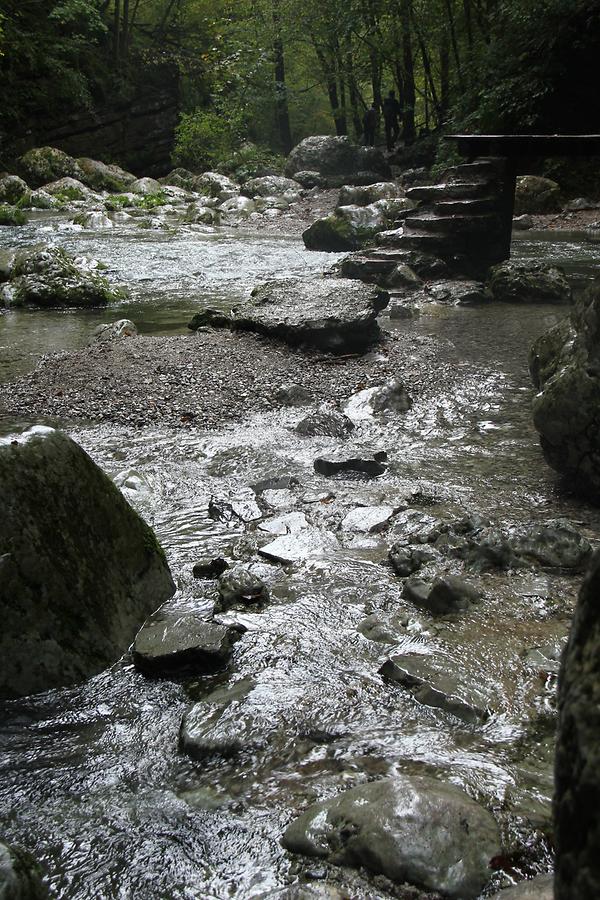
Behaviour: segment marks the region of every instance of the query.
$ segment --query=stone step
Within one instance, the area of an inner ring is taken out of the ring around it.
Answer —
[[[391,254],[380,257],[373,253],[367,252],[354,254],[345,258],[340,267],[340,273],[342,277],[357,279],[369,283],[377,283],[385,279],[393,270],[397,263],[397,258]]]
[[[405,218],[405,228],[450,235],[488,232],[497,230],[499,222],[498,217],[492,214],[488,214],[461,216],[440,216],[433,212],[423,211]]]
[[[446,200],[475,199],[490,196],[490,188],[486,181],[470,182],[456,181],[458,182],[445,182],[435,185],[417,186],[407,189],[406,196],[410,199],[419,202],[438,202]]]
[[[459,180],[465,182],[484,180],[490,180],[502,175],[505,167],[505,160],[497,158],[480,158],[474,161],[458,164],[447,169],[442,176],[445,181],[454,181]]]
[[[434,203],[431,208],[432,212],[442,216],[465,215],[478,215],[490,212],[495,212],[498,205],[499,204],[490,197],[480,199],[444,200]],[[411,211],[407,211],[407,216],[410,216]]]

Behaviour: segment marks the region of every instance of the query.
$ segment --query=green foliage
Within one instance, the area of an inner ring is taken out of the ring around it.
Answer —
[[[232,176],[241,183],[252,178],[260,177],[266,174],[282,174],[286,158],[263,145],[257,145],[246,142],[234,154],[218,166],[218,171],[224,174]]]
[[[15,207],[0,205],[0,226],[21,226],[27,224],[27,218],[23,212]]]
[[[214,109],[198,109],[191,113],[182,115],[177,131],[173,159],[174,165],[197,171],[203,171],[214,167],[223,162],[232,155],[238,140],[234,124]]]
[[[116,195],[105,199],[104,206],[107,211],[119,211],[128,208],[134,208],[151,211],[158,207],[165,205],[169,199],[167,193],[160,191],[154,194],[138,195],[133,197],[125,195]]]
[[[66,204],[73,201],[80,201],[85,199],[85,195],[83,191],[75,187],[66,187],[52,194],[58,202],[62,204]]]

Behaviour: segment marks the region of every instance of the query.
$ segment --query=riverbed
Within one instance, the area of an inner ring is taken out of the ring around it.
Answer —
[[[64,425],[154,528],[166,552],[179,589],[174,602],[183,611],[211,611],[214,587],[193,578],[191,568],[199,557],[220,555],[245,562],[267,583],[273,600],[263,611],[229,615],[246,629],[227,672],[191,682],[151,681],[135,671],[129,656],[83,685],[4,704],[0,737],[2,836],[37,856],[56,897],[188,900],[209,898],[322,897],[364,900],[403,896],[400,889],[359,873],[291,856],[279,844],[285,825],[311,803],[372,779],[397,773],[427,774],[459,785],[496,815],[507,847],[491,885],[502,886],[552,868],[551,813],[555,675],[533,662],[532,649],[553,647],[557,656],[564,642],[581,577],[539,568],[473,577],[485,600],[464,615],[433,620],[401,596],[401,582],[387,564],[387,549],[408,529],[476,514],[504,527],[565,517],[594,543],[600,534],[600,514],[563,490],[543,459],[530,417],[532,393],[526,358],[531,342],[566,313],[560,307],[497,305],[473,308],[430,307],[418,318],[397,322],[381,317],[386,341],[364,360],[333,363],[330,396],[354,418],[356,428],[343,445],[359,452],[386,450],[389,468],[373,481],[318,476],[312,462],[341,444],[329,437],[301,437],[294,427],[309,410],[253,401],[252,392],[239,419],[203,427],[132,426],[70,417]],[[306,252],[296,236],[263,236],[248,230],[146,232],[122,227],[98,234],[72,230],[61,220],[49,216],[21,230],[0,229],[0,245],[55,239],[69,251],[106,261],[111,280],[128,284],[132,298],[110,314],[135,320],[142,336],[193,341],[186,324],[198,304],[230,303],[264,280],[283,273],[300,277],[320,272],[337,257]],[[0,315],[0,378],[7,383],[30,372],[43,354],[80,350],[107,312],[14,311]],[[449,672],[487,697],[491,714],[484,725],[467,724],[440,710],[423,705],[377,672],[392,652],[440,654]],[[217,754],[196,762],[178,750],[180,719],[190,703],[204,699],[217,687],[238,687],[242,700],[225,711],[221,726],[236,729],[244,748],[229,758]],[[514,241],[514,255],[562,262],[578,289],[600,270],[600,248],[578,237],[532,233]],[[315,545],[307,558],[288,566],[268,563],[257,555],[263,521],[294,510],[305,513]],[[408,413],[376,417],[350,396],[392,374],[403,377],[414,400]],[[396,510],[386,529],[375,534],[343,530],[343,517],[356,507],[386,505]],[[222,522],[209,514],[209,503],[232,504],[258,511]],[[374,616],[394,635],[391,643],[370,639],[367,620]],[[3,434],[35,422],[15,415],[0,422]],[[328,395],[315,384],[315,403]],[[308,893],[288,893],[300,883]]]

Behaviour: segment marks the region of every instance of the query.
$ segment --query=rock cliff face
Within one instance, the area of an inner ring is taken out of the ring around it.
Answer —
[[[179,88],[177,75],[168,67],[154,71],[153,76],[135,86],[131,99],[107,98],[90,111],[77,111],[60,119],[39,117],[29,124],[26,137],[16,146],[0,147],[0,156],[18,156],[29,148],[47,145],[61,149],[74,157],[101,157],[106,162],[116,162],[139,175],[161,175],[169,171],[175,128],[178,122],[179,106]]]
[[[66,435],[47,429],[34,429],[16,441],[0,443],[0,614],[3,622],[0,637],[0,698],[16,697],[83,680],[114,662],[128,648],[143,620],[174,593],[175,588],[163,553],[152,531],[126,501],[117,488],[80,447]]]
[[[550,465],[567,479],[572,486],[594,502],[600,502],[600,289],[594,286],[576,304],[569,319],[541,337],[533,346],[530,356],[530,368],[534,381],[541,392],[534,399],[533,414],[535,427],[539,433],[544,456]]]
[[[596,553],[581,591],[569,639],[563,658],[559,680],[559,722],[556,757],[555,820],[556,857],[555,900],[593,900],[600,896],[600,857],[598,853],[600,826],[598,811],[600,800],[600,602],[600,554]]]

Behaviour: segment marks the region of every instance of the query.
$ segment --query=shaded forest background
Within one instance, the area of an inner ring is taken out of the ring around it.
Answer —
[[[402,106],[402,123],[408,158],[431,164],[440,152],[436,138],[442,131],[570,133],[600,133],[600,101],[596,81],[600,44],[600,0],[270,0],[2,0],[0,7],[0,158],[10,158],[35,143],[40,145],[58,122],[93,121],[112,109],[128,110],[166,92],[174,99],[165,137],[154,136],[165,144],[160,160],[197,169],[226,165],[236,155],[273,162],[308,134],[338,133],[361,139],[363,111],[394,88]],[[128,150],[108,141],[105,146],[87,147],[87,154],[139,168]],[[155,110],[158,122],[162,108],[159,102]]]

